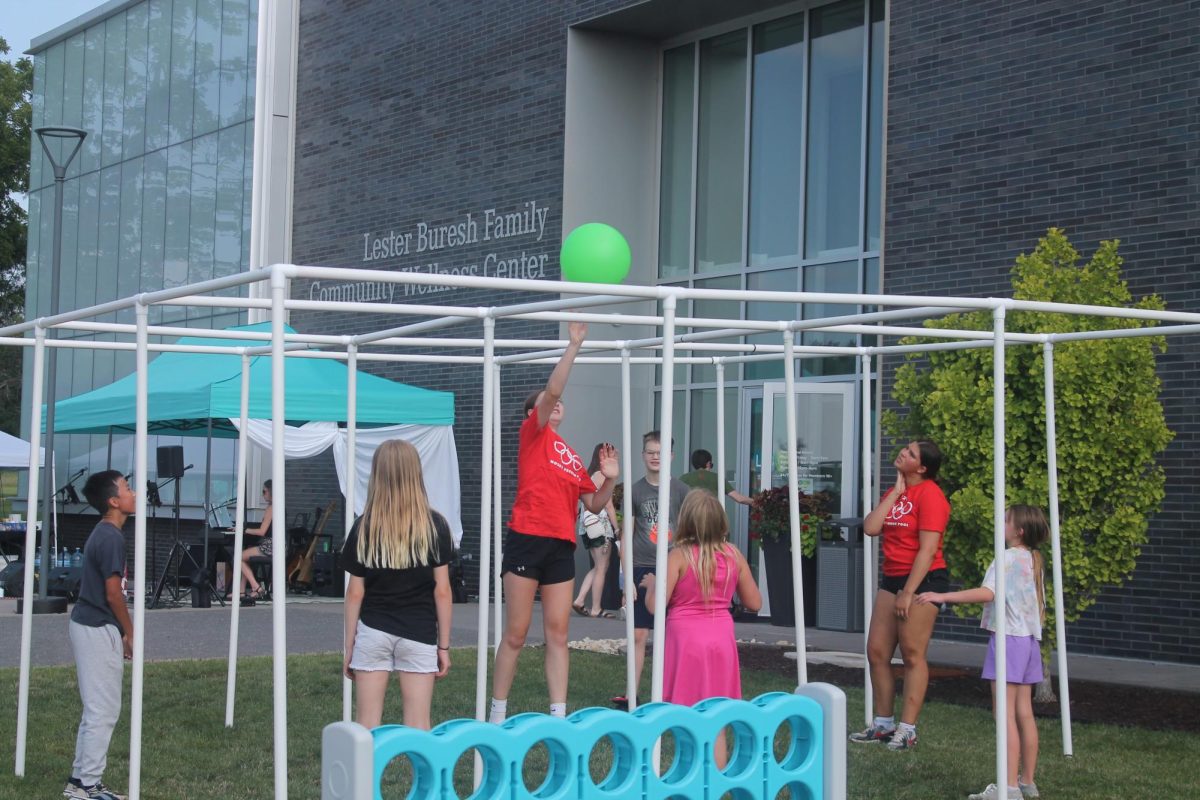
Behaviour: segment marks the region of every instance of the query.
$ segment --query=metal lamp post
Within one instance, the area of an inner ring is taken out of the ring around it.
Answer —
[[[79,150],[87,134],[85,130],[69,127],[51,126],[35,128],[35,132],[54,171],[55,187],[55,198],[50,305],[50,316],[58,315],[60,308],[59,302],[62,240],[62,220],[64,200],[64,185],[67,169]],[[44,601],[48,596],[48,577],[50,570],[50,529],[53,512],[54,475],[53,470],[57,348],[49,348],[47,355],[47,378],[44,452],[48,455],[43,470],[43,498],[41,544],[42,567],[39,579],[39,594]],[[53,338],[55,330],[47,330],[47,338]],[[61,161],[59,156],[69,148],[69,153]],[[52,141],[60,147],[51,148]],[[53,149],[59,149],[58,155]]]

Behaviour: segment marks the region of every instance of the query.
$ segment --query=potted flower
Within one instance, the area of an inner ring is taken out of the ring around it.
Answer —
[[[750,516],[750,537],[759,541],[763,552],[770,604],[772,625],[795,626],[791,550],[790,514],[788,488],[784,485],[764,490],[754,496]],[[800,514],[802,576],[805,593],[805,626],[815,625],[816,600],[815,583],[815,555],[818,538],[824,528],[824,521],[830,517],[828,510],[833,498],[826,492],[807,494],[799,492],[797,496]]]

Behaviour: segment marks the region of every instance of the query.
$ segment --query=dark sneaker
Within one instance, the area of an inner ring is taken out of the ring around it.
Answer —
[[[62,796],[71,800],[88,800],[89,796],[86,790],[77,779],[72,778],[67,781],[62,792]]]
[[[851,733],[849,736],[849,741],[862,744],[872,743],[885,742],[891,739],[895,732],[895,728],[889,728],[873,725],[860,732]]]
[[[127,797],[112,790],[105,786],[101,782],[97,782],[94,786],[84,788],[87,793],[86,797],[90,800],[127,800]]]
[[[907,731],[897,728],[890,740],[886,745],[889,750],[896,751],[902,751],[912,749],[917,745],[917,735],[915,731]]]

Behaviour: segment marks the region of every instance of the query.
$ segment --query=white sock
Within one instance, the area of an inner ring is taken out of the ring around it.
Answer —
[[[910,724],[902,722],[900,722],[898,726],[899,730],[908,733],[916,733],[916,727],[914,724]]]
[[[895,723],[894,716],[889,716],[885,717],[881,716],[876,716],[874,719],[874,727],[888,729],[895,729]]]
[[[492,697],[489,718],[489,723],[498,724],[504,722],[506,718],[507,710],[507,700],[500,700]]]
[[[550,703],[550,715],[554,717],[558,717],[562,718],[566,716],[566,705],[565,701],[560,703]]]

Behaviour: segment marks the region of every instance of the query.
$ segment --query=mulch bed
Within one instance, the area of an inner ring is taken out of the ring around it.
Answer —
[[[1200,732],[1200,699],[1193,693],[1074,680],[1069,684],[1072,722],[1101,722],[1154,730]],[[979,677],[979,671],[932,665],[927,700],[991,709],[990,684]],[[794,678],[796,673],[796,661],[784,657],[787,647],[739,643],[739,655],[742,668],[776,673]],[[863,687],[863,670],[809,663],[808,680],[832,683],[840,687]],[[1058,718],[1060,714],[1059,702],[1034,703],[1035,716]],[[903,670],[896,666],[899,696]]]

